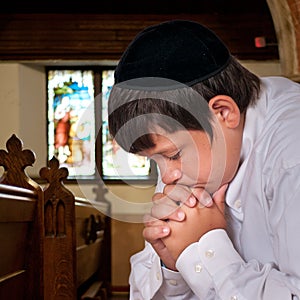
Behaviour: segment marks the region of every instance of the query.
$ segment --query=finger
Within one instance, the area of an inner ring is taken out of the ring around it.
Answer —
[[[195,207],[198,202],[194,194],[192,192],[189,197],[184,203],[186,206],[191,207],[189,208]]]
[[[170,215],[168,216],[167,221],[167,222],[172,221],[179,221],[177,222],[184,221],[186,217],[186,216],[185,212],[179,208]]]
[[[159,220],[156,218],[155,218],[150,214],[145,214],[143,217],[143,222],[145,226],[149,226],[153,225],[159,221],[161,222],[161,220]]]
[[[143,217],[143,222],[145,227],[158,226],[165,226],[169,219],[165,219],[161,220],[156,218],[149,214],[145,214]]]
[[[225,209],[225,197],[226,191],[228,187],[228,184],[226,184],[222,186],[213,194],[213,199],[215,203],[219,209],[220,211],[224,213]]]
[[[179,207],[173,200],[166,196],[162,194],[158,195],[156,194],[153,198],[153,205],[151,209],[151,216],[158,219],[166,219],[175,212],[178,208]]]
[[[164,226],[155,226],[145,227],[143,230],[143,236],[145,239],[146,240],[151,243],[155,243],[158,240],[168,236],[170,233],[170,228],[166,225]]]
[[[191,188],[191,190],[196,198],[199,202],[199,206],[206,207],[211,207],[213,204],[213,200],[211,196],[207,191],[202,188]]]
[[[194,207],[196,205],[197,201],[191,190],[188,186],[177,184],[175,185],[166,185],[164,188],[164,194],[177,203],[182,203],[190,207]]]

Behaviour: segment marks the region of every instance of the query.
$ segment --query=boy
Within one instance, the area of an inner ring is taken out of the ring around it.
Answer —
[[[149,157],[157,163],[161,181],[153,198],[153,208],[145,220],[143,235],[146,241],[145,249],[131,257],[130,299],[188,299],[275,300],[300,299],[300,240],[297,231],[300,227],[300,152],[300,88],[298,84],[281,77],[259,78],[241,66],[230,53],[221,40],[207,28],[197,23],[183,20],[173,20],[147,28],[137,35],[124,53],[115,71],[115,83],[109,101],[109,129],[116,142],[127,151]]]

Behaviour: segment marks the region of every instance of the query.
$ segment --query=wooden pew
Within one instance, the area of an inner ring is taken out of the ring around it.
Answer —
[[[25,173],[25,168],[33,164],[35,160],[35,155],[31,150],[23,149],[22,141],[13,135],[6,143],[7,151],[0,149],[0,165],[4,167],[4,172],[0,179],[0,254],[2,258],[0,265],[0,299],[106,299],[110,292],[111,273],[110,269],[110,207],[107,202],[76,198],[63,184],[68,175],[67,168],[59,168],[59,162],[54,158],[48,162],[48,166],[40,170],[40,177],[48,183],[41,187]]]
[[[110,218],[108,217],[110,214],[110,208],[105,202],[93,201],[81,198],[76,198],[75,213],[76,211],[76,238],[77,287],[78,295],[82,300],[87,299],[106,299],[111,292],[110,288],[111,278],[111,238]]]
[[[0,299],[41,299],[41,288],[40,284],[42,281],[42,275],[39,271],[41,268],[41,262],[39,254],[40,250],[40,246],[37,240],[38,236],[37,228],[35,220],[37,204],[37,194],[33,191],[12,186],[0,184],[0,257]]]
[[[40,212],[42,207],[43,192],[40,186],[26,175],[25,168],[33,164],[35,160],[34,152],[27,150],[23,150],[22,142],[14,135],[6,142],[7,151],[0,149],[0,165],[4,167],[4,172],[0,179],[0,190],[1,194],[0,203],[0,255],[1,259],[0,268],[0,299],[43,299],[43,244],[41,239],[42,225],[42,216]]]

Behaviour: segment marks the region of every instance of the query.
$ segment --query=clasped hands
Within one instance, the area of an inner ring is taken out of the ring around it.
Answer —
[[[227,184],[222,186],[211,196],[202,188],[190,188],[186,186],[177,184],[175,185],[166,185],[163,192],[154,194],[152,200],[153,204],[152,209],[150,214],[145,216],[144,222],[145,226],[143,233],[145,240],[149,242],[157,253],[164,264],[171,270],[176,270],[176,261],[183,250],[191,244],[198,241],[206,233],[211,230],[220,228],[226,229],[225,208],[225,193],[227,188]]]

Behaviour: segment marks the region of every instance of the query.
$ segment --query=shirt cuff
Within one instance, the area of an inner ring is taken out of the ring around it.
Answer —
[[[198,252],[198,256],[208,273],[213,277],[220,271],[228,266],[232,264],[239,263],[245,263],[241,257],[235,249],[225,230],[221,229],[215,229],[203,235],[197,244]]]
[[[162,267],[163,282],[161,287],[160,290],[161,291],[163,295],[168,296],[185,295],[184,294],[189,292],[190,288],[185,281],[182,276],[179,272],[176,272],[165,267]]]
[[[193,291],[200,299],[207,299],[207,296],[212,288],[212,280],[209,274],[204,267],[199,255],[198,247],[198,243],[193,243],[186,248],[180,255],[176,263],[176,267],[182,276],[189,286]]]
[[[236,263],[242,263],[244,262],[238,253],[234,248],[225,230],[221,229],[217,229],[209,232],[202,236],[199,242],[189,245],[181,254],[177,260],[176,267],[184,279],[196,295],[201,299],[206,299],[211,292],[211,290],[215,287],[214,276],[220,271],[229,265]]]

